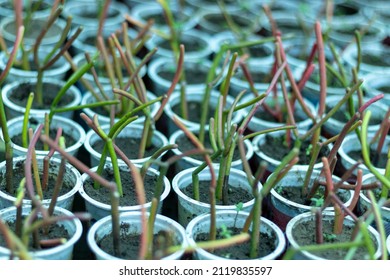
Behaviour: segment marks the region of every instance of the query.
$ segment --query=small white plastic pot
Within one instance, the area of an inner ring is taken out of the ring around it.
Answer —
[[[83,227],[81,221],[75,217],[73,213],[67,210],[60,207],[55,207],[54,211],[54,215],[58,216],[62,216],[73,217],[70,219],[68,218],[57,222],[58,225],[62,225],[66,230],[70,237],[64,244],[51,248],[42,250],[34,251],[29,252],[33,259],[48,260],[72,260],[74,247],[81,237],[83,231]],[[12,206],[2,210],[0,210],[0,217],[3,221],[10,222],[15,221],[16,217],[16,207]],[[11,255],[11,251],[7,248],[3,247],[0,247],[0,257],[8,257]],[[23,206],[22,211],[23,215],[28,215],[31,210],[31,206]]]
[[[92,252],[95,256],[97,260],[120,260],[120,259],[105,252],[99,245],[101,240],[112,232],[112,217],[109,215],[94,223],[88,231],[87,238],[87,243]],[[160,259],[165,260],[179,260],[184,253],[184,249],[187,245],[185,230],[182,226],[175,221],[163,215],[157,214],[154,224],[154,233],[158,233],[160,231],[168,231],[170,236],[179,245],[181,245],[181,249]],[[121,213],[119,219],[121,224],[130,224],[129,233],[134,234],[141,235],[143,230],[142,225],[142,215],[140,211],[130,212]],[[146,220],[143,222],[147,222],[147,218],[149,217],[149,213],[146,213]]]
[[[47,21],[47,16],[36,15],[31,18],[31,20],[26,27],[23,39],[23,44],[26,50],[32,50],[37,38],[42,30],[46,25]],[[14,16],[8,16],[1,19],[0,24],[0,32],[8,48],[12,47],[16,39],[16,34],[15,30],[17,30],[16,22]],[[64,20],[59,17],[48,30],[43,38],[41,42],[41,46],[54,47],[56,43],[60,40],[61,36],[66,24]]]
[[[256,260],[275,260],[281,257],[285,250],[286,246],[286,240],[283,232],[278,226],[271,221],[261,216],[260,227],[260,233],[268,236],[268,242],[274,245],[275,249],[266,255],[259,258]],[[186,230],[189,246],[196,247],[197,236],[204,233],[208,234],[210,229],[210,213],[205,213],[196,217],[187,225]],[[239,212],[232,210],[223,210],[221,211],[217,211],[216,220],[216,227],[218,228],[223,225],[227,227],[235,227],[239,228],[244,226],[244,224],[249,214],[244,212]],[[194,258],[200,260],[228,260],[231,258],[226,258],[212,253],[201,248],[197,248],[194,254]],[[267,238],[264,236],[261,237],[260,242]],[[234,252],[232,252],[233,258],[234,260]]]
[[[314,223],[315,221],[315,214],[311,212],[305,212],[294,217],[287,225],[285,234],[288,242],[288,246],[290,246],[295,249],[299,250],[300,246],[296,241],[294,237],[294,228],[301,223],[305,223],[309,222]],[[376,245],[374,257],[377,259],[381,256],[381,243],[379,234],[372,226],[368,227],[370,237],[372,238],[374,245]],[[313,252],[303,251],[299,251],[294,255],[294,259],[299,260],[324,260],[324,258],[318,256]],[[334,220],[334,212],[327,212],[323,214],[323,221],[328,220]],[[347,216],[344,221],[344,226],[354,226],[355,223],[350,216]],[[314,236],[315,232],[312,233]]]
[[[17,81],[13,82],[5,85],[2,91],[2,96],[6,112],[7,118],[9,119],[24,115],[26,109],[25,104],[19,105],[12,101],[10,98],[14,93],[20,90],[24,90],[23,96],[28,97],[29,93],[35,91],[36,83],[37,79],[27,79],[29,80]],[[71,97],[71,102],[63,106],[67,108],[75,106],[80,105],[81,99],[81,94],[77,87],[73,85],[68,90],[65,94]],[[59,91],[64,84],[64,82],[56,79],[48,78],[49,79],[44,78],[43,83],[43,91],[45,90],[45,84],[50,85],[56,85]],[[31,108],[29,116],[43,116],[47,113],[50,114],[50,109],[37,109]],[[72,119],[75,111],[67,111],[69,112],[59,113],[56,115]]]
[[[182,190],[192,184],[192,174],[195,168],[190,168],[179,172],[174,177],[172,181],[172,188],[178,197],[178,220],[181,225],[185,226],[194,218],[202,214],[210,212],[210,204],[208,203],[198,201],[186,195]],[[231,188],[242,189],[251,193],[252,189],[249,183],[245,172],[233,168],[230,170],[229,181],[229,185]],[[211,179],[211,175],[209,169],[206,168],[199,173],[199,181],[206,181]],[[254,204],[254,199],[247,201],[239,201],[236,203],[243,202],[242,211],[249,212],[252,208]],[[216,210],[232,210],[236,211],[236,205],[216,205]],[[219,169],[215,167],[215,173],[218,175]],[[259,192],[262,187],[261,183],[258,183]]]
[[[82,176],[82,181],[83,183],[79,190],[80,194],[84,200],[86,209],[91,215],[93,221],[97,221],[106,216],[110,215],[111,211],[111,205],[96,200],[87,194],[86,190],[85,192],[84,182],[90,178],[88,174],[84,173]],[[170,181],[164,176],[163,182],[164,186],[160,198],[160,200],[157,212],[161,214],[162,204],[167,197],[170,191],[171,187]],[[119,212],[130,212],[139,211],[143,206],[148,212],[151,206],[151,202],[148,202],[142,205],[119,206]],[[147,174],[158,176],[159,172],[152,168],[148,168]],[[128,170],[127,165],[119,163],[119,168],[123,170]],[[93,173],[97,171],[97,166],[90,169]],[[104,166],[108,168],[112,165],[108,163]],[[136,165],[137,168],[141,168],[142,166]]]
[[[302,204],[296,202],[281,195],[276,189],[286,187],[302,188],[307,171],[307,169],[299,168],[293,168],[287,172],[285,176],[271,189],[270,196],[270,200],[272,221],[274,222],[284,231],[289,221],[296,216],[302,213],[312,211],[316,207]],[[321,170],[313,170],[312,175],[309,181],[309,190],[315,181],[320,177],[325,181],[325,177],[321,176]],[[350,197],[344,203],[345,207],[351,204],[354,192],[350,190],[340,190],[338,191]],[[341,181],[339,177],[332,175],[333,182]],[[324,209],[323,211],[334,211],[334,207],[330,206]],[[266,179],[269,180],[272,178],[272,174]]]
[[[63,208],[70,211],[72,210],[75,195],[79,190],[82,186],[82,182],[81,175],[77,169],[70,164],[66,162],[64,177],[63,181],[74,186],[69,192],[62,195],[58,196],[56,206]],[[16,196],[10,194],[6,192],[5,188],[0,190],[0,209],[1,209],[13,206],[17,200]],[[50,161],[50,174],[57,176],[61,160],[53,157]],[[14,167],[20,164],[24,164],[26,158],[27,157],[23,156],[13,158],[13,163]],[[43,164],[44,156],[37,156],[37,162],[38,168],[41,172],[43,169]],[[4,161],[0,163],[0,171],[5,180],[6,166],[6,162]],[[42,205],[49,206],[51,202],[51,198],[42,200]],[[23,205],[31,205],[32,201],[26,197],[22,202]]]
[[[55,129],[62,128],[63,132],[63,135],[66,134],[74,140],[74,144],[71,145],[66,143],[65,151],[71,155],[76,156],[79,150],[84,144],[86,140],[86,134],[84,129],[76,122],[71,119],[59,116],[54,116],[50,124],[50,129]],[[23,116],[18,116],[20,117],[13,118],[7,122],[8,129],[9,131],[9,135],[11,138],[22,134],[23,126]],[[39,124],[44,124],[44,115],[40,116],[36,115],[29,118],[29,126],[35,130]],[[20,145],[14,143],[12,144],[14,156],[26,156],[28,149]],[[43,156],[47,155],[49,151],[35,149],[36,155]],[[61,156],[58,152],[54,152],[54,156],[60,158]],[[0,131],[0,138],[3,139],[3,135]]]
[[[367,95],[370,98],[374,97],[382,93],[384,93],[384,97],[376,102],[375,104],[378,103],[382,104],[386,106],[390,106],[390,73],[387,74],[377,75],[378,74],[366,75],[362,85],[364,89],[364,91]]]

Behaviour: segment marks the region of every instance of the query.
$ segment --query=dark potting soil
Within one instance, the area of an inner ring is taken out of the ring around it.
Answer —
[[[13,171],[13,184],[11,193],[7,192],[6,181],[6,174],[1,172],[0,176],[0,189],[4,192],[12,196],[16,196],[19,185],[21,181],[25,176],[24,161],[20,161],[15,164]],[[49,168],[49,179],[48,183],[47,188],[43,190],[43,199],[51,199],[53,195],[54,188],[57,178],[58,173],[56,170],[54,173],[53,169],[57,170],[58,166],[56,163],[50,163]],[[65,178],[64,179],[59,195],[59,196],[63,195],[69,192],[73,189],[74,185],[72,182]],[[42,172],[40,169],[40,178],[42,181]]]
[[[186,81],[188,85],[201,84],[205,82],[207,77],[208,71],[203,67],[196,65],[192,66],[192,64],[190,69],[186,68],[184,68],[184,70]],[[174,69],[165,69],[159,72],[159,76],[164,79],[168,81],[172,81],[174,77],[176,68],[172,68]]]
[[[293,236],[296,241],[300,246],[311,245],[316,244],[316,239],[315,235],[316,231],[315,221],[308,221],[298,224],[293,230]],[[329,220],[327,221],[323,221],[323,229],[324,243],[338,243],[347,242],[351,241],[351,237],[353,233],[354,228],[350,226],[344,225],[342,233],[337,235],[333,235],[333,221]],[[313,254],[326,259],[333,260],[340,259],[344,259],[344,258],[348,251],[348,249],[340,248],[335,249],[318,251]],[[368,252],[366,248],[359,247],[354,255],[353,259],[361,260],[364,259]]]
[[[264,144],[259,145],[259,148],[263,153],[272,158],[280,161],[291,151],[292,147],[286,147],[284,135],[276,137],[273,137],[269,135],[265,135],[265,140],[266,140]],[[306,140],[301,143],[301,145],[298,157],[300,158],[298,164],[303,165],[308,165],[310,161],[310,157],[307,152],[311,146],[310,140]],[[320,162],[322,157],[326,156],[330,153],[329,147],[326,146],[321,148],[316,162]]]
[[[249,239],[248,241],[228,247],[215,249],[212,254],[222,257],[230,259],[235,259],[240,260],[249,259],[251,245]],[[275,250],[275,241],[276,237],[273,231],[271,235],[260,233],[260,239],[257,258],[263,257],[271,253]],[[196,237],[197,242],[205,241],[209,240],[209,233],[199,233]],[[238,235],[242,229],[234,227],[228,227],[227,230],[231,236]],[[226,238],[225,231],[218,229],[216,238],[217,240]]]
[[[280,194],[283,197],[291,201],[293,201],[299,204],[305,205],[308,206],[316,206],[316,201],[321,200],[319,199],[324,199],[324,191],[325,191],[324,187],[319,187],[319,188],[313,197],[314,201],[305,196],[302,196],[302,192],[301,191],[302,187],[290,186],[286,186],[280,187],[276,186],[275,189],[279,195]],[[350,192],[345,190],[338,190],[337,195],[344,204],[350,197]]]
[[[207,47],[203,41],[192,40],[194,39],[189,40],[189,39],[185,38],[185,40],[180,40],[180,44],[183,44],[185,47],[185,51],[188,52],[192,52],[201,51]],[[170,50],[171,48],[169,40],[165,40],[163,41],[162,41],[156,46],[161,49]]]
[[[227,205],[235,205],[241,202],[246,203],[254,198],[252,194],[244,188],[234,187],[228,186],[228,196]],[[199,201],[205,203],[210,203],[209,192],[211,181],[203,180],[199,182]],[[191,184],[186,187],[180,190],[189,197],[194,197],[193,189],[193,185]],[[217,199],[216,203],[219,205],[223,205],[223,202]]]
[[[383,170],[386,166],[387,160],[387,155],[386,153],[382,153],[378,156],[375,150],[371,149],[370,150],[370,159],[373,165],[377,167],[378,168],[382,168]],[[357,161],[360,160],[363,162],[361,149],[357,151],[352,151],[348,152],[348,155],[352,158]]]
[[[102,250],[111,255],[122,259],[135,260],[139,259],[140,238],[140,234],[133,230],[131,224],[122,222],[120,226],[120,249],[117,255],[114,250],[112,233],[108,234],[101,239],[98,245]],[[168,231],[161,230],[153,235],[153,259],[161,259],[167,255],[166,251],[170,246],[179,245],[179,241],[172,239],[172,233]]]
[[[182,152],[184,152],[198,148],[184,135],[182,137],[178,137],[175,142],[178,146],[178,149]],[[211,146],[208,134],[206,132],[205,139],[205,140],[203,144],[206,149],[211,149],[212,151],[212,146]],[[241,159],[239,150],[236,146],[236,148],[233,155],[233,161]],[[203,159],[205,158],[201,155],[193,155],[190,157],[201,161],[205,160]],[[217,163],[220,162],[220,156],[213,161],[213,162]]]
[[[63,225],[56,224],[52,224],[48,226],[48,231],[47,231],[43,228],[39,228],[39,232],[38,230],[40,240],[47,240],[59,238],[64,238],[67,240],[71,237],[68,232]],[[29,239],[28,250],[31,251],[37,251],[42,249],[35,247],[34,248],[33,239],[32,235]],[[0,246],[4,247],[8,247],[7,246],[2,233],[0,231]],[[7,222],[7,224],[12,231],[15,232],[15,226],[16,228],[15,220],[13,221]]]
[[[138,204],[137,196],[133,179],[130,171],[120,170],[120,175],[122,184],[123,192],[123,196],[119,200],[119,206],[132,206]],[[101,187],[97,189],[94,188],[94,181],[89,177],[84,183],[84,189],[87,194],[94,199],[102,203],[109,204],[111,203],[110,198],[110,190],[104,187]],[[154,196],[156,183],[157,183],[157,177],[152,175],[146,174],[144,181],[144,189],[146,198],[146,202],[150,202]],[[115,182],[114,175],[112,169],[105,168],[102,174],[103,178],[109,181]]]
[[[129,159],[136,159],[138,158],[138,154],[140,150],[140,138],[133,138],[117,137],[114,141],[117,146],[122,150]],[[102,140],[97,140],[92,146],[93,149],[100,153],[102,153],[105,142]],[[157,147],[153,145],[152,145],[146,149],[144,157],[148,157],[153,155],[160,147]]]
[[[186,104],[187,104],[188,120],[199,123],[201,118],[202,107],[202,103],[197,101],[187,101]],[[173,112],[177,115],[181,116],[182,114],[181,113],[180,104],[177,104],[172,107]],[[209,119],[214,116],[215,108],[209,106],[207,119]]]
[[[65,139],[65,143],[66,147],[69,147],[75,144],[76,142],[76,140],[72,137],[70,135],[71,131],[64,131],[63,130],[62,135]],[[23,146],[22,134],[20,134],[13,136],[11,139],[13,143],[19,146]],[[35,146],[36,151],[37,150],[42,150],[44,149],[44,145],[43,143],[39,138]],[[51,139],[55,139],[57,131],[58,130],[52,129],[50,129],[49,135]]]
[[[61,86],[48,83],[43,83],[43,104],[38,104],[37,100],[35,97],[32,106],[33,109],[49,109],[57,94]],[[20,85],[9,97],[11,101],[20,106],[26,106],[29,95],[32,92],[36,92],[36,85],[28,83],[21,83]],[[72,96],[65,94],[58,103],[58,107],[62,107],[68,104],[73,100]]]

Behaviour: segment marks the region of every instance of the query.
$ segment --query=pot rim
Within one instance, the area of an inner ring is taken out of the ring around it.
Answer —
[[[37,79],[27,79],[20,81],[15,81],[5,85],[2,92],[2,96],[4,101],[5,106],[9,107],[11,111],[12,110],[20,114],[24,115],[25,111],[25,107],[17,105],[10,100],[9,97],[13,90],[21,84],[30,83],[36,83]],[[80,104],[82,98],[81,93],[78,88],[73,84],[67,91],[74,97],[73,101],[64,107],[70,107],[75,106]],[[30,111],[30,116],[43,115],[50,112],[50,109],[33,109],[33,107]],[[51,83],[51,84],[63,86],[66,82],[53,78],[44,78],[43,81],[45,83]]]
[[[107,253],[98,246],[96,240],[97,232],[99,228],[106,225],[107,228],[111,228],[111,215],[107,215],[109,216],[104,217],[97,221],[92,225],[88,231],[87,236],[87,241],[89,246],[92,251],[98,253],[102,258],[116,260],[120,260],[120,258],[115,257]],[[182,237],[182,248],[174,253],[163,258],[161,260],[177,259],[184,253],[184,249],[187,244],[187,240],[184,228],[178,223],[174,220],[160,214],[156,214],[156,221],[160,221],[168,223],[171,229],[174,228],[178,235]],[[120,213],[120,220],[128,220],[134,218],[140,218],[136,220],[138,222],[142,216],[141,211],[134,211],[132,212],[126,212]],[[146,217],[149,217],[149,212],[145,212]]]
[[[111,205],[96,200],[87,194],[84,188],[84,182],[90,177],[86,172],[81,175],[82,184],[78,191],[81,196],[87,201],[91,204],[100,209],[107,211],[111,211]],[[132,212],[140,210],[142,208],[149,208],[152,203],[151,201],[141,205],[138,204],[129,206],[119,206],[118,208],[120,212],[130,211]],[[171,186],[170,182],[166,176],[164,176],[164,189],[160,197],[160,203],[167,197],[171,190]],[[149,167],[147,172],[154,174],[157,176],[160,172],[152,167]],[[128,168],[126,164],[118,162],[119,167]],[[98,166],[90,168],[90,171],[96,172]],[[134,164],[136,168],[140,168],[143,166],[139,164]],[[112,165],[106,162],[105,167]]]
[[[183,178],[190,177],[193,172],[197,167],[188,168],[183,170],[176,174],[172,180],[172,188],[179,197],[193,204],[198,205],[204,208],[210,208],[210,204],[204,202],[198,201],[186,195],[182,192],[180,187],[181,185],[180,183]],[[230,176],[235,175],[246,179],[248,177],[244,171],[234,168],[230,168]],[[236,210],[236,205],[216,205],[216,210]],[[209,178],[210,174],[208,169],[203,169],[199,174],[200,180],[203,178]],[[243,203],[243,208],[250,207],[254,202],[254,198],[250,200]],[[259,192],[262,188],[262,185],[259,181],[258,186]],[[218,170],[219,172],[219,167],[213,167],[217,174]],[[190,179],[189,184],[191,183],[192,179]]]
[[[76,244],[76,243],[81,237],[83,231],[83,227],[81,221],[70,211],[60,207],[54,207],[54,213],[58,212],[57,213],[72,217],[74,218],[70,220],[66,220],[58,222],[64,224],[68,223],[72,223],[75,227],[75,231],[70,239],[64,244],[57,246],[53,248],[43,250],[36,252],[32,252],[32,255],[37,258],[44,258],[51,255],[57,254],[63,250],[68,249]],[[16,210],[16,206],[13,206],[0,210],[0,216],[6,215]],[[10,254],[10,250],[0,246],[0,252],[4,254]],[[24,205],[22,209],[23,209],[23,213],[30,210],[32,205]]]
[[[288,224],[287,224],[285,233],[289,243],[291,247],[295,248],[296,249],[300,247],[296,242],[292,234],[293,228],[295,224],[301,222],[299,221],[303,219],[305,220],[309,219],[315,215],[314,213],[310,212],[306,212],[301,214],[300,214],[291,219]],[[376,259],[380,259],[379,258],[381,254],[381,247],[380,245],[381,241],[379,235],[379,234],[372,226],[368,226],[368,229],[373,236],[376,240],[378,245],[375,253]],[[317,256],[309,252],[305,251],[301,251],[302,254],[311,259],[318,260],[325,260],[325,259]],[[323,212],[323,217],[335,216],[335,212]],[[353,219],[349,216],[346,216],[345,220],[347,220],[353,223]]]
[[[69,153],[75,153],[82,146],[83,146],[86,140],[86,133],[84,129],[76,122],[71,119],[57,115],[54,115],[52,121],[51,125],[57,123],[59,127],[63,127],[63,124],[73,127],[70,132],[75,131],[77,132],[78,136],[74,139],[75,143],[73,145],[65,147],[65,151]],[[8,122],[7,120],[7,125],[10,130],[16,126],[22,126],[24,116],[21,116],[10,119]],[[28,149],[14,143],[13,142],[12,147],[20,153],[27,154]],[[35,153],[41,156],[47,155],[48,151],[40,150],[36,150]],[[44,116],[34,115],[29,118],[41,119],[43,125]],[[0,136],[3,140],[3,135],[0,130]],[[60,153],[56,152],[54,153],[58,155]]]
[[[76,192],[78,192],[82,185],[81,176],[80,172],[72,165],[67,162],[65,166],[69,173],[71,173],[75,178],[75,184],[73,188],[68,192],[62,195],[58,196],[57,200],[57,204],[60,202],[64,201],[75,195]],[[17,198],[14,196],[7,193],[0,189],[0,196],[1,198],[11,202],[16,202]],[[19,161],[23,161],[27,158],[24,156],[19,156],[13,159],[14,164]],[[59,165],[61,163],[61,159],[54,157],[50,158],[50,163],[54,162]],[[22,201],[23,205],[31,205],[32,202],[31,199],[25,199],[25,197]],[[49,205],[52,199],[45,199],[41,201],[43,205]],[[3,161],[0,164],[0,170],[4,169],[7,162]],[[39,162],[46,157],[42,155],[37,155],[36,157]]]
[[[284,251],[286,247],[286,240],[283,231],[274,223],[270,220],[264,217],[261,217],[261,225],[267,224],[265,225],[274,231],[279,241],[275,249],[272,253],[265,256],[257,259],[264,260],[271,260],[275,259],[279,256],[281,256]],[[186,233],[189,245],[195,247],[196,243],[193,237],[193,232],[194,226],[198,223],[206,222],[210,220],[210,213],[204,213],[192,219],[186,227]],[[238,212],[235,210],[217,210],[217,217],[224,215],[230,215],[228,214],[242,216],[242,218],[246,218],[250,214],[242,211]],[[226,260],[226,258],[220,257],[213,254],[201,248],[195,249],[200,252],[204,255],[210,257],[210,259],[219,260]]]

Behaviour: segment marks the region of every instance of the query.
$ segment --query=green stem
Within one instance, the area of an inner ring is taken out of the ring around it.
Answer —
[[[22,132],[22,146],[25,148],[29,147],[28,146],[28,131],[29,117],[29,113],[31,109],[32,104],[34,97],[34,93],[30,93],[30,94],[27,101],[26,108],[24,115],[23,121]]]

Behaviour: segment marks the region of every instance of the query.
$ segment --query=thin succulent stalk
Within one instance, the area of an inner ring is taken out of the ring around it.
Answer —
[[[32,138],[30,141],[24,165],[25,174],[26,182],[26,189],[33,206],[39,206],[40,204],[40,200],[36,196],[34,191],[33,180],[34,176],[32,173],[31,166],[34,159],[35,158],[33,153],[34,147],[43,128],[43,124],[40,124],[37,129],[36,129]],[[43,196],[44,195],[39,195],[40,199],[42,200]]]
[[[259,245],[261,241],[260,238],[260,232],[261,214],[262,202],[263,198],[261,192],[257,191],[254,195],[255,195],[255,201],[253,207],[253,212],[252,227],[251,231],[250,248],[249,257],[253,259],[259,256]]]
[[[22,146],[25,148],[29,147],[28,146],[28,131],[29,115],[34,97],[34,93],[31,92],[29,95],[27,102],[23,120],[22,133]]]
[[[319,244],[323,244],[323,220],[322,213],[321,209],[317,209],[315,212],[316,230],[316,243]]]
[[[6,188],[8,192],[12,192],[11,191],[13,183],[13,153],[12,142],[8,132],[6,113],[5,115],[5,109],[2,97],[0,95],[0,120],[1,126],[5,147],[6,172]],[[14,44],[13,49],[8,60],[4,70],[0,75],[0,86],[2,85],[6,78],[14,62],[16,55],[21,44],[24,33],[24,26],[19,26],[17,34]]]
[[[54,111],[57,107],[58,104],[61,99],[65,94],[70,87],[78,81],[80,77],[84,75],[93,65],[98,55],[99,54],[95,54],[92,58],[92,60],[90,63],[86,63],[75,72],[69,78],[66,82],[64,86],[60,89],[52,103],[50,107],[49,120],[51,121],[53,117],[54,113]]]
[[[203,109],[201,113],[200,122],[199,139],[203,144],[205,137],[205,126],[207,122],[208,110],[208,106],[211,94],[211,91],[214,84],[216,75],[216,71],[226,51],[231,50],[240,49],[244,47],[248,47],[257,45],[276,40],[273,38],[265,38],[265,39],[253,41],[246,42],[230,45],[226,44],[222,45],[217,53],[214,58],[211,66],[207,75],[205,91],[203,96],[202,105]]]
[[[167,145],[160,148],[142,165],[140,173],[141,173],[141,177],[144,178],[148,169],[153,163],[154,162],[158,160],[158,159],[163,153],[172,149],[176,149],[178,147],[177,144],[169,144],[171,145]],[[161,171],[160,172],[161,174]]]
[[[16,199],[14,203],[15,208],[16,206],[16,211],[15,230],[15,234],[19,237],[23,236],[22,235],[22,220],[23,212],[22,208],[23,200],[25,196],[25,187],[26,179],[24,178],[20,181],[19,186],[16,192]]]
[[[144,205],[146,202],[143,180],[139,170],[127,157],[118,147],[114,144],[115,151],[118,155],[125,163],[129,168],[133,178],[135,185],[135,189],[137,196],[137,200],[139,205]],[[142,230],[140,246],[139,253],[139,259],[145,259],[147,252],[148,245],[147,244],[147,238],[148,226],[146,222],[144,222],[146,219],[146,211],[144,206],[140,208],[142,222],[141,224]],[[112,212],[111,215],[116,217],[119,216],[119,213]],[[119,223],[117,224],[113,224],[113,228],[119,228]],[[115,196],[119,197],[117,190]]]
[[[62,157],[61,156],[61,161],[58,170],[56,181],[54,187],[53,193],[48,210],[49,215],[51,216],[54,212],[54,208],[57,202],[58,197],[64,181],[64,175],[66,171],[66,160]],[[59,146],[63,149],[65,149],[65,140],[63,136],[61,136],[59,140]]]
[[[376,153],[373,160],[373,165],[377,165],[378,162],[383,148],[386,137],[388,134],[390,127],[390,107],[381,123],[379,130],[375,133],[374,137],[370,140],[370,145],[374,143],[376,141],[378,142],[376,150]]]
[[[183,68],[184,57],[185,51],[184,45],[180,45],[180,55],[177,63],[176,72],[172,80],[172,82],[166,94],[166,97],[161,103],[160,109],[159,109],[154,118],[155,122],[156,121],[162,116],[164,108],[176,86],[180,78],[181,73]]]
[[[323,169],[324,175],[326,179],[326,187],[328,194],[330,194],[334,192],[334,188],[333,181],[329,165],[329,163],[326,157],[322,158],[323,165]],[[340,234],[342,231],[344,219],[344,216],[339,205],[335,203],[334,205],[335,217],[334,226],[333,230],[334,234]]]
[[[367,137],[368,123],[371,115],[371,111],[368,110],[365,115],[363,119],[362,127],[361,132],[361,140],[360,138],[362,154],[364,162],[367,167],[375,176],[382,184],[382,188],[390,188],[390,180],[380,173],[371,162],[369,154],[369,147]]]
[[[376,225],[376,227],[379,233],[381,242],[380,241],[381,251],[381,259],[383,260],[387,260],[388,258],[388,252],[386,246],[386,234],[380,208],[377,203],[376,200],[375,196],[372,191],[368,191],[368,196],[370,200],[370,202],[372,206],[371,208],[374,214]]]
[[[142,67],[148,63],[155,53],[156,53],[158,49],[156,48],[154,48],[145,55],[141,61],[134,70],[134,71],[131,75],[127,83],[124,87],[124,90],[127,90],[134,81],[136,77],[139,73]]]
[[[36,154],[34,146],[29,146],[29,148],[31,151],[32,156],[32,160],[33,174],[35,182],[37,192],[40,199],[41,200],[43,200],[44,195],[43,194],[41,182]],[[33,135],[33,129],[31,128],[29,128],[28,132],[30,141],[32,141]]]
[[[115,76],[112,63],[110,62],[108,51],[104,43],[104,40],[102,36],[98,36],[100,37],[97,37],[97,46],[100,52],[102,59],[104,63],[106,72],[110,82],[112,88],[116,87],[115,82]]]
[[[100,96],[97,94],[94,88],[85,78],[81,77],[80,76],[79,82],[97,99],[95,100],[101,100]],[[63,56],[70,65],[73,72],[76,72],[78,68],[76,64],[74,62],[72,57],[67,50],[63,55]],[[92,74],[93,73],[93,69],[91,69]],[[87,52],[86,55],[88,54]]]
[[[49,172],[50,160],[54,154],[55,151],[52,147],[49,151],[49,153],[44,157],[43,162],[43,166],[42,177],[43,175],[42,182],[42,189],[45,190],[46,190],[49,179]],[[56,143],[59,143],[59,140],[62,134],[62,129],[60,126],[57,130],[55,140]]]
[[[212,116],[210,119],[209,126],[209,136],[210,144],[212,148],[213,151],[217,151],[218,149],[218,147],[215,135],[216,135],[216,129],[215,120]]]
[[[111,2],[111,0],[105,0],[104,3],[104,4],[101,10],[98,14],[98,19],[99,19],[98,24],[98,28],[97,37],[102,36],[103,28],[104,28],[104,24],[106,20],[108,14],[108,10]]]
[[[119,255],[120,251],[120,222],[119,215],[120,217],[119,210],[119,200],[120,196],[118,192],[116,190],[110,193],[111,217],[111,222],[112,232],[113,246],[115,255]]]
[[[288,79],[290,82],[292,89],[292,91],[297,99],[306,115],[316,123],[316,119],[310,111],[306,105],[304,101],[300,91],[298,87],[291,69],[289,65],[287,63],[285,69]],[[278,35],[276,38],[277,45],[279,46],[279,49],[282,61],[285,62],[287,61],[286,55],[283,46],[282,41],[280,36]]]
[[[301,192],[303,197],[307,196],[310,179],[312,175],[313,169],[314,171],[314,166],[316,162],[321,149],[323,146],[324,145],[318,142],[313,146],[311,153],[311,155],[307,171],[305,175],[305,177]],[[313,194],[315,193],[314,190],[310,192]],[[310,194],[308,197],[310,198]]]

